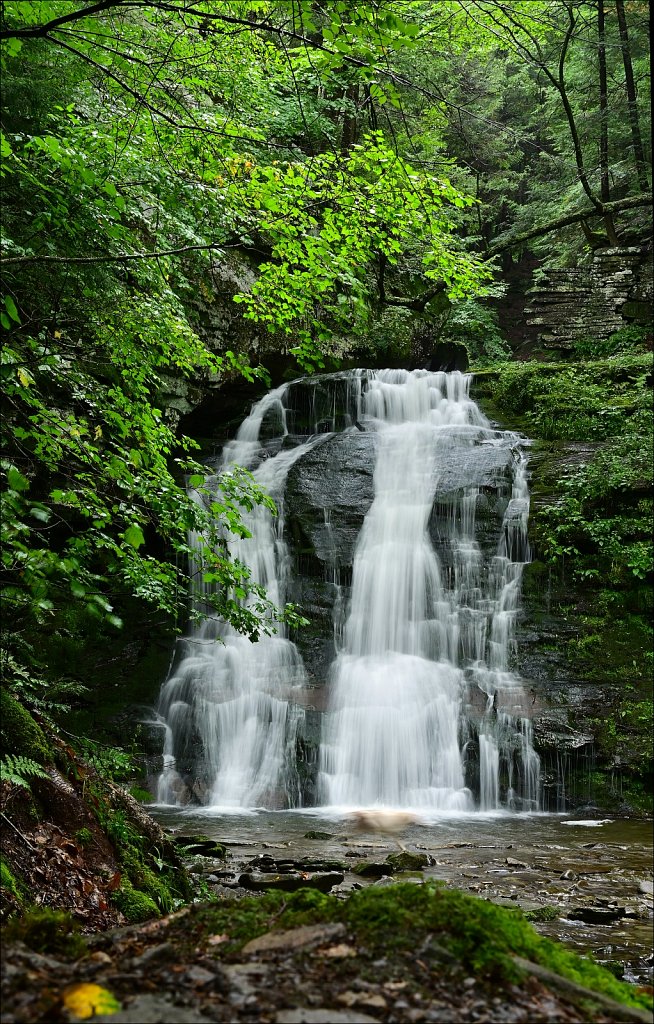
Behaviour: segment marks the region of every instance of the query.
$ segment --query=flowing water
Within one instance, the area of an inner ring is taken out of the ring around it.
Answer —
[[[428,853],[432,863],[421,875],[534,916],[537,930],[584,955],[591,953],[629,981],[652,984],[652,824],[636,820],[578,820],[564,815],[499,811],[470,813],[422,811],[419,822],[408,826],[401,835],[409,850]],[[382,863],[389,853],[397,852],[397,844],[388,836],[357,834],[349,817],[327,809],[245,812],[217,816],[209,807],[152,808],[159,822],[178,834],[202,833],[227,845],[226,861],[200,864],[210,885],[213,871],[233,872],[236,879],[262,856],[296,861],[301,871],[304,859],[343,864],[345,882],[334,890],[335,894],[373,883],[352,872],[352,867],[363,859]],[[623,909],[606,923],[578,919],[579,907]],[[232,897],[239,892],[217,889],[221,897]],[[643,895],[643,887],[649,885],[649,895]]]
[[[338,584],[334,613],[335,658],[323,681],[328,693],[322,721],[315,793],[319,804],[350,807],[376,805],[464,813],[476,809],[537,809],[539,796],[539,758],[533,747],[527,701],[520,679],[511,671],[522,569],[529,556],[526,533],[529,502],[524,444],[517,435],[493,428],[469,396],[470,377],[459,373],[391,370],[339,374],[340,407],[301,426],[292,384],[280,387],[259,401],[225,450],[208,487],[219,498],[221,476],[236,464],[247,468],[278,505],[277,518],[261,505],[243,517],[251,538],[225,537],[232,556],[247,566],[278,606],[284,604],[295,563],[286,535],[285,484],[293,466],[338,433],[355,441],[361,432],[375,436],[373,495],[355,547],[350,591]],[[159,781],[158,803],[171,804],[193,800],[211,808],[296,807],[302,803],[300,741],[305,734],[305,707],[312,699],[299,649],[283,631],[254,643],[211,617],[187,638],[161,694],[157,715],[165,734],[164,771]],[[495,458],[499,449],[508,469],[495,485],[496,499],[506,493],[497,541],[490,551],[478,537],[477,508],[489,489],[487,477],[475,479],[475,467]],[[196,584],[192,599],[201,607],[207,595]],[[193,763],[192,778],[182,778],[181,763]],[[333,378],[325,377],[322,385],[337,395]],[[330,534],[330,509],[324,508],[324,528]],[[197,555],[194,575],[201,578],[201,556]]]

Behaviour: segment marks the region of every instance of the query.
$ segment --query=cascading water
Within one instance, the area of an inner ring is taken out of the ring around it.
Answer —
[[[284,538],[286,477],[321,443],[355,443],[363,431],[375,446],[372,502],[361,527],[353,558],[351,591],[342,582],[331,507],[321,508],[324,576],[334,589],[334,661],[329,671],[314,801],[335,806],[385,806],[454,811],[508,807],[531,809],[538,807],[539,759],[534,750],[522,683],[510,670],[523,564],[529,559],[527,540],[528,492],[525,460],[518,436],[492,428],[468,394],[470,378],[461,373],[360,371],[313,380],[309,410],[295,408],[300,381],[275,390],[258,403],[225,450],[216,480],[234,464],[247,467],[278,504],[278,518],[259,506],[246,519],[252,538],[229,543],[232,555],[247,565],[277,605],[286,602],[293,557]],[[302,801],[297,769],[298,740],[304,735],[304,707],[315,700],[315,678],[310,685],[297,648],[283,633],[251,643],[225,624],[209,621],[187,639],[184,655],[162,690],[159,713],[166,726],[165,769],[158,788],[160,802],[179,802],[189,797],[189,785],[180,778],[180,761],[204,762],[190,774],[207,782],[194,795],[200,802],[230,807],[297,806]],[[499,541],[490,552],[478,538],[477,508],[489,487],[482,467],[502,464],[505,482],[494,485],[495,494],[506,488],[506,466],[513,479],[503,506]],[[317,401],[320,387],[330,394]]]
[[[185,642],[179,667],[164,685],[157,708],[159,720],[165,723],[164,770],[159,781],[157,799],[163,803],[187,802],[191,795],[202,802],[232,808],[256,806],[283,807],[297,803],[297,771],[294,761],[296,732],[303,711],[292,695],[304,687],[305,673],[298,651],[280,626],[278,634],[253,642],[226,623],[209,617]],[[226,445],[217,475],[205,481],[205,488],[220,494],[220,476],[236,465],[253,470],[254,478],[277,503],[278,514],[276,519],[265,506],[257,505],[242,517],[250,538],[231,536],[227,540],[230,556],[248,567],[254,580],[264,585],[271,600],[280,608],[285,604],[285,586],[289,563],[284,536],[283,493],[285,479],[293,462],[322,439],[318,435],[295,447],[273,453],[262,444],[259,437],[264,420],[277,418],[281,437],[287,436],[282,387],[266,395],[243,423],[235,440]],[[179,760],[193,740],[201,750],[203,765],[190,786],[180,777]],[[193,596],[198,604],[203,605],[203,584],[195,583]],[[199,551],[200,538],[190,536],[191,547]]]
[[[444,577],[427,530],[443,470],[454,454],[462,460],[475,444],[498,437],[468,395],[469,378],[461,374],[435,374],[388,371],[374,375],[364,396],[362,420],[379,435],[373,502],[364,523],[354,558],[352,591],[344,645],[332,670],[332,695],[321,753],[321,788],[326,803],[341,805],[372,804],[453,810],[471,810],[474,801],[465,781],[464,751],[460,743],[462,706],[466,690],[466,673],[490,701],[479,728],[479,789],[482,809],[499,806],[501,760],[507,761],[509,800],[515,801],[513,769],[517,757],[524,782],[524,802],[536,806],[539,762],[522,719],[516,729],[515,711],[523,690],[507,669],[523,561],[527,561],[526,526],[528,503],[523,461],[519,461],[498,552],[486,568],[474,536],[476,488],[465,489],[443,524],[454,563],[448,579]]]

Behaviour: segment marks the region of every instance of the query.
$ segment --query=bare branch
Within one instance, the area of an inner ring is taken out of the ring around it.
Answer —
[[[227,246],[215,243],[197,244],[171,249],[140,253],[120,254],[101,256],[71,257],[43,255],[36,254],[27,256],[0,258],[0,265],[34,263],[32,262],[63,264],[91,264],[124,262],[138,260],[149,260],[171,255],[177,255],[193,251],[223,251]]]

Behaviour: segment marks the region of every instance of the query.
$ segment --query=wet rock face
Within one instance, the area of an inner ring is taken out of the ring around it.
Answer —
[[[373,477],[379,437],[358,424],[306,453],[289,471],[284,498],[285,527],[294,564],[290,574],[288,598],[300,606],[311,623],[295,638],[310,679],[317,688],[323,687],[336,653],[334,635],[346,613],[355,549],[362,525],[374,497]],[[504,513],[511,494],[512,454],[507,446],[484,444],[466,449],[464,459],[460,447],[442,448],[437,464],[437,496],[428,525],[431,539],[442,566],[447,570],[452,560],[448,539],[447,521],[454,513],[464,490],[477,489],[475,508],[476,538],[487,558],[497,550]],[[294,383],[288,398],[291,409],[288,421],[297,425],[307,420],[308,410],[324,413],[331,408],[332,424],[345,421],[345,394],[338,391],[338,380],[325,399],[312,381]],[[314,705],[321,710],[324,698],[316,692]]]
[[[538,285],[530,291],[530,301],[525,313],[529,326],[537,330],[539,342],[545,347],[568,349],[577,341],[590,337],[603,340],[616,331],[632,323],[645,324],[651,323],[653,290],[652,279],[652,254],[649,248],[628,247],[598,251],[589,266],[544,271]]]

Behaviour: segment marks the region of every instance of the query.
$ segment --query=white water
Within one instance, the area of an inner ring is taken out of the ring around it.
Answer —
[[[378,431],[380,441],[374,478],[375,498],[363,525],[355,555],[351,598],[344,645],[332,669],[330,706],[321,753],[321,789],[324,802],[333,805],[381,805],[466,811],[473,806],[472,794],[466,784],[461,719],[466,688],[466,668],[475,685],[488,696],[488,707],[479,729],[479,786],[481,809],[499,807],[500,760],[507,762],[511,792],[516,757],[528,777],[523,797],[537,807],[538,768],[525,725],[514,718],[523,690],[507,669],[523,563],[528,557],[525,532],[528,504],[524,466],[519,462],[499,550],[487,568],[474,535],[476,489],[464,490],[443,526],[454,560],[447,579],[432,546],[428,528],[445,454],[450,458],[455,448],[465,460],[467,449],[496,433],[468,395],[469,378],[461,374],[385,371],[375,374],[363,398],[366,427]]]
[[[303,710],[293,698],[306,684],[303,662],[281,625],[277,634],[252,641],[224,622],[209,618],[187,639],[179,667],[163,686],[158,708],[159,719],[167,723],[163,772],[159,781],[157,800],[162,803],[180,803],[194,797],[205,803],[230,808],[261,806],[281,808],[298,803],[294,745]],[[259,437],[264,417],[275,411],[281,422],[282,437],[287,435],[285,411],[282,401],[285,386],[269,393],[254,409],[242,425],[235,440],[226,444],[218,474],[204,485],[220,496],[220,476],[236,465],[252,470],[256,481],[277,503],[278,514],[275,518],[265,506],[257,505],[241,517],[251,537],[226,536],[230,556],[250,569],[253,580],[262,584],[277,607],[285,605],[285,586],[289,565],[288,552],[284,538],[283,490],[286,477],[293,463],[325,437],[319,435],[265,460]],[[190,787],[181,779],[175,753],[175,739],[188,739],[193,734],[204,755],[203,774],[210,783],[194,782]],[[194,598],[201,606],[205,585],[195,582]],[[201,581],[201,559],[198,555],[195,577]],[[200,538],[191,536],[191,544],[199,552]]]
[[[539,770],[521,681],[510,671],[522,567],[529,557],[526,535],[528,493],[525,462],[516,436],[494,430],[468,396],[469,378],[461,374],[398,371],[355,372],[350,379],[351,421],[378,435],[373,502],[365,518],[355,552],[351,593],[343,615],[343,592],[333,566],[326,567],[339,591],[335,609],[336,659],[330,672],[328,712],[324,718],[319,770],[319,798],[325,805],[406,807],[457,812],[506,806],[532,810],[538,806]],[[299,791],[295,761],[306,676],[297,648],[283,633],[252,643],[225,624],[209,621],[186,641],[185,655],[163,688],[158,712],[166,727],[165,770],[159,781],[159,802],[180,803],[190,798],[188,782],[180,777],[180,752],[194,739],[203,752],[205,785],[194,783],[194,797],[203,803],[226,808],[298,806]],[[252,538],[229,540],[230,554],[248,566],[276,604],[284,605],[291,558],[284,537],[283,489],[290,466],[329,435],[288,439],[285,385],[260,401],[224,450],[220,473],[235,464],[252,469],[256,479],[278,502],[278,518],[259,506],[245,519]],[[481,444],[515,448],[513,487],[496,553],[485,555],[475,535],[476,485],[457,489],[442,509],[439,502],[448,468],[469,458]],[[260,439],[264,417],[277,416],[280,436],[295,447],[267,448]],[[435,522],[449,564],[441,565],[431,542]],[[325,526],[330,530],[330,512],[325,508]]]

